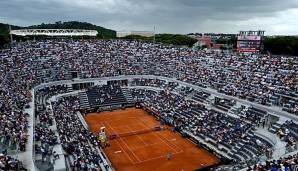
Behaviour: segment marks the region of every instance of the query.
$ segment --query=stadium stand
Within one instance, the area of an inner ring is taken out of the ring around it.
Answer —
[[[212,109],[208,110],[205,106],[183,98],[175,94],[162,91],[158,92],[136,89],[132,89],[133,97],[146,106],[154,110],[162,115],[164,119],[177,126],[181,130],[188,131],[199,138],[208,141],[208,143],[216,147],[221,147],[221,149],[228,157],[232,158],[238,162],[253,159],[257,156],[260,156],[266,154],[269,158],[272,153],[274,144],[268,140],[254,134],[254,126],[245,122],[241,119],[233,118],[230,116]],[[261,112],[261,110],[252,107],[248,110]]]
[[[115,40],[93,40],[58,39],[54,40],[35,40],[15,43],[0,50],[0,76],[1,80],[0,84],[1,134],[2,149],[4,158],[10,158],[11,149],[19,148],[25,149],[27,141],[28,115],[22,111],[29,106],[32,96],[29,90],[42,83],[64,80],[105,77],[112,77],[120,75],[157,75],[171,78],[204,88],[212,88],[223,94],[236,97],[266,106],[281,107],[287,112],[297,116],[298,109],[297,64],[298,58],[269,55],[239,54],[212,54],[201,51],[161,44],[143,43],[137,41]],[[157,93],[151,90],[132,89],[133,98],[165,117],[172,117],[171,122],[177,121],[178,126],[190,131],[213,144],[226,146],[227,154],[236,160],[243,160],[241,156],[252,157],[262,151],[269,154],[273,144],[255,135],[252,131],[256,125],[251,125],[243,120],[226,116],[225,112],[230,111],[234,104],[231,100],[224,98],[220,99],[217,106],[220,111],[214,109],[210,110],[200,103],[205,101],[212,94],[199,90],[193,90],[189,87],[182,87],[176,83],[158,79],[135,78],[131,81],[131,85],[162,87],[164,90]],[[56,144],[58,139],[49,128],[54,119],[60,129],[69,129],[70,125],[63,125],[59,119],[66,120],[61,113],[65,112],[65,116],[78,124],[78,118],[69,115],[74,111],[68,107],[73,106],[84,107],[78,103],[78,97],[60,98],[61,105],[54,103],[54,110],[48,109],[46,99],[56,94],[66,93],[69,89],[68,85],[58,84],[53,86],[48,86],[36,91],[36,106],[35,110],[37,114],[35,132],[38,141],[46,141],[50,146]],[[104,85],[90,90],[83,98],[94,106],[126,103],[128,101],[123,89],[117,86]],[[268,130],[277,134],[287,143],[290,151],[297,140],[297,123],[289,121],[285,123],[274,122]],[[255,107],[251,107],[241,113],[245,118],[254,122],[260,122],[269,114],[265,111]],[[74,151],[69,150],[69,145],[67,136],[75,135],[65,135],[62,139],[62,145],[73,157],[73,163],[80,161],[87,163]],[[281,159],[277,164],[293,163],[288,167],[294,167],[297,162],[294,157]],[[100,162],[93,166],[82,166],[90,168],[95,167],[107,168],[108,166]],[[10,166],[12,159],[7,161],[2,160],[1,168]],[[92,149],[93,140],[91,134],[88,140],[88,150]],[[185,92],[185,97],[172,93],[173,89],[177,92]],[[37,149],[45,146],[37,142]],[[77,133],[86,133],[85,130],[79,129]],[[271,160],[268,165],[276,165]],[[203,118],[204,123],[196,122]],[[100,91],[103,95],[97,98]],[[241,136],[247,137],[240,141]],[[198,135],[197,130],[203,132]],[[211,119],[213,123],[205,119]]]
[[[104,85],[100,86],[95,86],[91,88],[86,91],[87,96],[90,106],[91,107],[95,108],[96,107],[108,106],[126,104],[127,102],[127,101],[124,95],[120,86],[107,85]]]
[[[79,98],[76,96],[69,96],[67,97],[63,97],[61,98],[53,104],[54,111],[54,115],[56,120],[60,136],[61,145],[67,156],[66,161],[70,169],[81,170],[98,170],[96,169],[108,170],[110,167],[103,156],[99,150],[100,146],[98,141],[95,135],[93,135],[90,131],[85,129],[77,115],[75,113],[76,109],[79,109]]]
[[[193,99],[197,101],[202,102],[202,103],[206,101],[206,100],[211,94],[210,93],[202,92],[197,92],[196,90],[196,92],[192,98]]]

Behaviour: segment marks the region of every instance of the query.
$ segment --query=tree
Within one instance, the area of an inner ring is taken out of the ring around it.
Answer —
[[[227,50],[228,48],[224,46],[220,46],[220,50]]]
[[[291,55],[298,56],[298,37],[292,36],[281,36],[272,38],[267,37],[265,38],[263,43],[264,45],[264,51],[267,52],[269,51],[270,53],[278,55],[283,55],[281,54],[287,55]]]
[[[5,36],[0,34],[0,46],[2,46],[8,43],[8,42]]]
[[[197,40],[188,36],[184,35],[176,34],[160,34],[156,35],[156,42],[159,42],[167,44],[177,45],[181,45],[192,46],[195,42],[196,44]]]
[[[25,27],[23,28],[34,29],[80,29],[93,30],[97,30],[98,32],[98,38],[105,38],[109,39],[112,38],[116,38],[116,31],[110,29],[102,28],[104,27],[94,25],[90,23],[85,22],[73,21],[64,22],[60,21],[56,21],[58,22],[53,23],[37,25],[29,26],[30,27]]]

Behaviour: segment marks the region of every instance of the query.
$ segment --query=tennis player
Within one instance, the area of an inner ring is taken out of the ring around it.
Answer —
[[[171,154],[170,152],[167,156],[167,160],[169,160],[171,158]]]

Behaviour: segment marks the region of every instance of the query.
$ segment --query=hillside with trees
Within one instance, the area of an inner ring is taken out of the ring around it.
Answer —
[[[155,39],[156,42],[159,43],[170,44],[175,45],[179,45],[192,46],[195,42],[196,44],[197,40],[186,35],[174,34],[156,34]],[[129,40],[133,39],[137,40],[141,40],[144,42],[153,42],[154,37],[147,37],[136,35],[129,35],[122,38],[123,39]]]
[[[97,38],[106,39],[112,39],[116,38],[116,31],[99,26],[91,24],[91,23],[84,22],[72,21],[65,22],[57,21],[59,22],[44,24],[46,23],[43,23],[39,25],[34,25],[26,27],[15,26],[11,26],[12,29],[80,29],[93,30],[97,30],[98,32]],[[6,24],[0,23],[0,46],[5,44],[9,42],[10,38],[9,37],[9,28],[8,24]],[[14,36],[14,39],[18,40],[20,39],[24,39],[24,37]]]
[[[39,25],[34,25],[27,27],[22,27],[25,29],[78,29],[93,30],[97,30],[98,32],[97,38],[116,38],[116,31],[99,26],[94,25],[90,23],[84,22],[72,21],[64,22],[58,21],[58,22],[46,24],[43,23]]]
[[[10,40],[9,32],[9,28],[8,24],[6,24],[0,23],[0,46],[1,46],[9,42]],[[19,29],[19,27],[17,26],[11,26],[12,28]]]
[[[38,25],[34,25],[26,27],[15,26],[13,25],[10,27],[13,29],[76,29],[97,30],[98,34],[95,38],[102,39],[116,39],[116,31],[99,26],[89,23],[85,22],[71,21],[65,22],[57,21],[59,22],[45,24],[45,23]],[[266,37],[263,43],[264,45],[264,52],[279,55],[289,55],[298,56],[298,36],[278,36],[276,37]],[[155,37],[155,41],[158,43],[170,44],[175,45],[183,45],[192,46],[196,41],[195,39],[190,37],[191,36],[176,34],[157,34]],[[223,44],[236,48],[237,41],[237,37],[232,34],[224,34],[216,34],[221,37],[217,39],[217,43]],[[0,46],[2,46],[10,41],[9,30],[8,24],[0,23]],[[123,38],[124,39],[137,39],[141,40],[145,42],[153,42],[153,37],[146,37],[134,35],[130,35]],[[13,35],[14,40],[27,40],[33,37],[25,37]],[[188,35],[199,35],[199,33],[191,33]],[[45,36],[40,36],[41,38],[45,38]]]
[[[277,36],[279,37],[269,38],[270,37],[265,38],[264,43],[264,52],[270,52],[271,54],[282,55],[298,56],[298,37],[296,36]]]

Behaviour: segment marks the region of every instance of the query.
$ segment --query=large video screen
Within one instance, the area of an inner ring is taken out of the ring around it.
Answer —
[[[237,47],[237,51],[240,52],[258,52],[260,51],[261,41],[261,36],[238,36]]]

